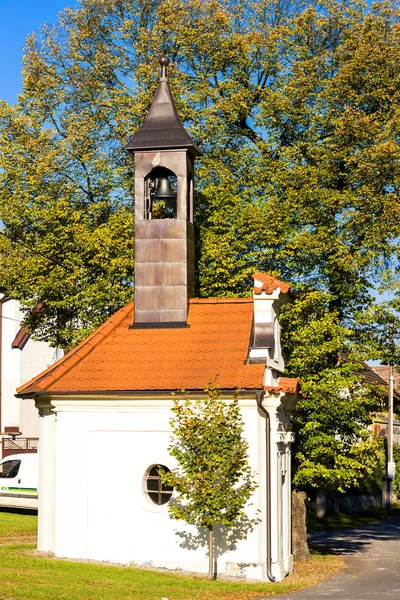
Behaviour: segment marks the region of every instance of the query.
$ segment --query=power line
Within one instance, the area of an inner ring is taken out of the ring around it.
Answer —
[[[7,317],[3,315],[0,316],[2,317],[0,318],[5,319],[17,322],[18,323],[22,323],[22,320],[15,319],[10,317]]]

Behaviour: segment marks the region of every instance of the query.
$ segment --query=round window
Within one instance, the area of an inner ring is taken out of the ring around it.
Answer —
[[[167,473],[171,471],[163,465],[154,465],[148,470],[145,478],[146,488],[146,493],[154,504],[159,505],[167,504],[171,498],[174,488],[163,483],[159,470]]]

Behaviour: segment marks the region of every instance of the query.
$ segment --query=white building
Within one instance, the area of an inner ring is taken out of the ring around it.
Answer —
[[[35,374],[53,364],[60,356],[55,349],[50,348],[46,343],[35,341],[21,327],[23,316],[18,302],[3,296],[0,300],[0,436],[2,443],[2,449],[0,457],[12,452],[23,450],[36,450],[39,433],[39,416],[34,401],[23,402],[15,396],[15,389],[31,379]],[[11,437],[15,438],[14,442]]]
[[[298,380],[284,377],[280,341],[279,309],[289,293],[290,286],[258,271],[254,276],[253,298],[194,299],[193,159],[201,153],[179,122],[166,77],[167,57],[161,57],[162,75],[147,121],[126,147],[135,154],[135,301],[118,312],[55,365],[18,389],[19,398],[34,398],[40,414],[39,550],[54,552],[56,556],[95,559],[207,572],[208,565],[205,533],[169,517],[168,506],[170,495],[156,474],[158,464],[170,469],[175,466],[169,452],[172,391],[179,395],[184,388],[194,398],[204,394],[204,389],[215,376],[226,400],[238,390],[249,450],[249,457],[259,485],[247,510],[250,521],[258,514],[259,522],[249,527],[240,523],[231,533],[219,531],[217,542],[217,572],[254,578],[280,580],[292,569],[290,444],[293,438],[289,419],[298,394]]]

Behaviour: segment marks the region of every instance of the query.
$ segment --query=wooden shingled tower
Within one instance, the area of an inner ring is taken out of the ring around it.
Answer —
[[[188,306],[188,299],[194,297],[194,239],[193,206],[194,160],[201,152],[185,130],[179,118],[171,93],[166,74],[169,59],[163,55],[159,60],[161,67],[161,77],[147,119],[125,147],[134,154],[135,166],[135,293],[134,328],[179,327],[186,326]]]

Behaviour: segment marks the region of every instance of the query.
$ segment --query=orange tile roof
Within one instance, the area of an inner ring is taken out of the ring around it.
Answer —
[[[56,363],[16,391],[21,394],[92,392],[101,391],[190,390],[204,389],[214,377],[222,389],[246,388],[261,389],[265,367],[261,364],[244,364],[247,358],[253,319],[253,299],[193,299],[189,301],[188,328],[148,329],[130,329],[134,319],[133,302],[121,309],[93,333]]]
[[[262,282],[262,287],[254,286],[254,293],[258,295],[262,292],[269,294],[276,290],[279,287],[284,295],[290,290],[291,286],[288,284],[279,280],[271,275],[267,274],[258,271],[254,273],[253,278],[254,279]]]
[[[278,386],[264,386],[264,390],[268,391],[277,392],[281,392],[289,394],[297,394],[300,389],[300,381],[298,378],[280,377],[278,380]]]

